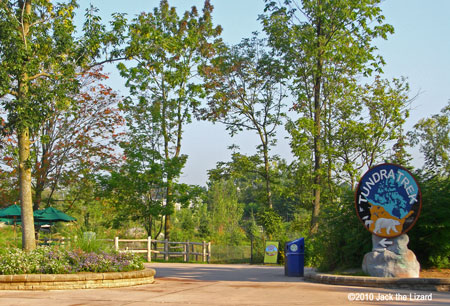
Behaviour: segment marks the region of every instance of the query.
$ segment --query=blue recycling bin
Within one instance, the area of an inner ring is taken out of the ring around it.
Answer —
[[[299,238],[299,239],[288,242],[285,245],[285,276],[291,276],[304,277],[304,259],[305,251],[304,238]]]

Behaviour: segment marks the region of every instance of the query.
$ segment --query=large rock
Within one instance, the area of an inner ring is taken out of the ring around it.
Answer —
[[[372,237],[373,247],[372,252],[368,253],[364,256],[362,267],[364,272],[372,276],[383,277],[402,277],[415,278],[419,277],[420,265],[416,258],[415,254],[406,247],[409,241],[408,235],[404,234],[398,237],[387,239],[373,235]]]

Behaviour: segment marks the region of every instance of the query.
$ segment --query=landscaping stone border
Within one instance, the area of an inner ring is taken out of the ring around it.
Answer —
[[[150,284],[154,282],[155,270],[147,268],[140,271],[120,272],[93,273],[59,274],[31,274],[9,275],[0,275],[0,290],[54,290],[77,289],[109,288],[116,287],[125,287],[146,284]]]
[[[387,278],[375,277],[353,276],[348,276],[314,273],[307,273],[305,276],[305,280],[315,282],[337,285],[354,286],[373,287],[420,290],[431,291],[450,292],[450,278]]]

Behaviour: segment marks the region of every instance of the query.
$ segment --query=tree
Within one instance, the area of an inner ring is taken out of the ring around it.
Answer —
[[[450,100],[448,105],[441,110],[441,114],[436,114],[428,118],[421,119],[414,127],[414,130],[408,133],[408,135],[413,145],[416,145],[420,143],[420,151],[424,154],[425,160],[425,169],[436,174],[449,175],[450,173]]]
[[[138,145],[134,142],[144,140],[139,138],[140,135],[136,135],[136,137],[130,141],[121,143],[121,146],[124,151],[124,156],[125,161],[120,165],[116,165],[110,169],[110,176],[101,178],[101,184],[103,187],[103,196],[110,199],[110,200],[117,210],[117,214],[116,219],[125,220],[137,220],[143,225],[149,236],[157,237],[159,233],[152,235],[156,217],[157,219],[163,212],[163,196],[164,190],[161,181],[163,174],[162,164],[158,162],[161,158],[158,152],[149,148]]]
[[[112,146],[113,138],[118,136],[117,128],[123,125],[123,120],[117,107],[118,101],[117,94],[113,92],[111,88],[105,86],[101,83],[108,77],[101,73],[101,69],[97,68],[76,77],[80,83],[81,88],[79,93],[74,94],[73,99],[74,103],[66,109],[57,109],[56,100],[52,102],[50,114],[38,128],[30,130],[30,136],[32,141],[31,152],[32,168],[33,210],[39,209],[42,201],[42,195],[46,188],[49,192],[46,197],[47,205],[51,202],[53,196],[61,183],[65,186],[80,179],[88,173],[97,171],[105,164],[114,160],[115,156]],[[17,139],[15,134],[8,136],[6,143],[0,151],[4,157],[3,162],[4,168],[14,172],[15,150]]]
[[[229,181],[233,183],[236,188],[239,202],[244,204],[244,218],[250,218],[254,214],[263,213],[263,211],[272,211],[264,202],[266,198],[264,175],[264,166],[259,155],[247,156],[237,152],[233,152],[231,156],[231,161],[227,162],[218,162],[216,168],[208,170],[208,187],[210,188],[216,183],[222,181]],[[298,173],[303,171],[296,163],[288,164],[285,160],[276,158],[271,164],[270,175],[276,183],[272,185],[272,192],[273,209],[275,213],[282,217],[284,221],[291,220],[296,210],[305,205],[311,203],[304,197],[309,195],[310,186],[307,186],[304,181],[298,181]]]
[[[205,118],[215,122],[220,122],[226,125],[232,136],[245,129],[256,132],[261,142],[257,149],[262,156],[264,166],[263,176],[265,181],[266,197],[266,207],[273,208],[271,187],[270,166],[271,160],[269,154],[270,147],[276,145],[276,128],[282,124],[281,118],[285,115],[282,112],[282,101],[285,97],[284,74],[281,65],[273,56],[265,51],[265,41],[257,38],[256,34],[250,39],[245,39],[239,44],[230,48],[224,48],[220,54],[212,61],[212,65],[204,67],[203,71],[207,87],[210,93],[208,100],[208,108],[202,110]]]
[[[413,250],[422,266],[426,266],[440,268],[450,268],[450,207],[448,204],[450,200],[450,182],[448,175],[438,174],[435,172],[436,168],[431,171],[427,171],[428,165],[425,165],[425,171],[417,171],[416,176],[419,182],[422,194],[422,201],[423,205],[420,217],[417,223],[408,233],[410,240],[410,248]]]
[[[240,223],[243,212],[242,204],[238,202],[237,191],[232,181],[226,181],[222,180],[214,183],[209,190],[208,206],[211,217],[211,225],[214,236],[213,240],[217,243],[222,243],[226,245],[238,245],[244,239],[245,235],[244,230],[241,228]]]
[[[211,189],[214,184],[218,184],[222,181],[232,182],[236,188],[239,202],[244,204],[244,217],[249,218],[252,211],[256,212],[266,207],[265,203],[266,197],[263,174],[264,170],[262,166],[261,157],[258,155],[247,156],[237,152],[233,152],[231,156],[231,161],[227,162],[219,162],[216,164],[216,168],[208,170],[208,188]]]
[[[101,55],[101,47],[105,46],[105,41],[116,41],[103,33],[103,28],[99,23],[99,18],[93,15],[93,10],[86,12],[86,20],[81,38],[75,39],[75,27],[73,23],[74,10],[77,6],[75,0],[66,3],[54,5],[49,1],[43,0],[21,0],[17,1],[0,1],[0,96],[2,104],[8,115],[6,128],[2,131],[9,133],[16,132],[18,140],[18,158],[19,194],[22,210],[22,232],[23,248],[28,251],[35,248],[35,242],[32,201],[31,174],[32,165],[30,153],[31,149],[30,134],[32,130],[37,130],[53,110],[52,102],[56,101],[56,107],[63,110],[72,103],[72,93],[77,92],[79,85],[77,74],[92,67],[93,60]],[[120,21],[117,25],[119,30]]]
[[[195,7],[185,13],[180,18],[174,7],[169,7],[168,0],[162,0],[158,8],[154,9],[153,13],[143,13],[133,20],[129,27],[129,38],[125,52],[127,58],[134,59],[129,68],[124,64],[119,65],[121,75],[127,79],[126,85],[130,90],[131,96],[138,98],[135,104],[147,104],[151,110],[149,120],[154,122],[155,132],[159,134],[161,141],[157,148],[161,155],[163,162],[163,174],[165,189],[166,217],[165,222],[165,236],[169,240],[171,224],[170,216],[173,212],[174,201],[173,197],[174,185],[181,172],[182,167],[187,157],[181,154],[181,143],[184,125],[190,122],[193,109],[199,105],[199,99],[203,94],[203,88],[196,78],[197,69],[202,62],[214,55],[216,46],[219,42],[216,38],[221,32],[221,27],[213,27],[211,16],[213,8],[210,3],[206,0],[201,17]]]
[[[384,18],[378,5],[379,0],[359,1],[307,0],[296,1],[292,0],[284,0],[285,6],[281,5],[279,1],[266,0],[266,15],[261,16],[264,28],[269,37],[269,42],[283,57],[293,79],[292,91],[297,99],[294,108],[306,118],[300,129],[307,127],[312,139],[311,154],[314,162],[313,175],[313,187],[314,201],[311,225],[311,233],[317,233],[321,200],[321,191],[324,175],[328,172],[323,162],[323,158],[327,148],[324,122],[328,113],[332,113],[334,109],[334,103],[344,91],[345,87],[354,86],[357,82],[356,77],[362,75],[369,75],[374,71],[381,71],[380,66],[384,63],[382,57],[374,55],[376,49],[371,42],[378,37],[386,38],[387,34],[393,32],[392,26],[383,23]]]
[[[348,183],[352,189],[356,187],[356,183],[361,175],[363,170],[372,167],[384,158],[388,158],[388,145],[393,141],[397,140],[394,149],[400,145],[404,136],[402,132],[402,127],[409,114],[408,108],[411,101],[408,97],[409,91],[409,86],[405,79],[394,79],[390,81],[377,76],[372,84],[367,84],[359,86],[347,94],[344,101],[339,100],[333,108],[333,114],[328,114],[326,134],[329,139],[327,149],[329,156],[325,159],[333,164],[334,170],[338,181]],[[404,165],[406,154],[399,147],[394,156],[397,162]]]

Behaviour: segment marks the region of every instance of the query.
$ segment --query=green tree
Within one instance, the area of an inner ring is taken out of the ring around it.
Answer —
[[[361,175],[363,169],[371,168],[378,162],[390,157],[387,153],[389,144],[393,141],[398,140],[394,146],[395,152],[394,159],[405,166],[406,156],[403,131],[402,127],[409,114],[408,109],[410,102],[409,95],[409,86],[405,79],[394,79],[390,81],[377,76],[372,84],[360,86],[347,94],[344,101],[338,100],[333,109],[333,114],[328,115],[326,134],[329,139],[327,149],[328,155],[326,159],[329,164],[328,169],[333,168],[338,182],[345,182],[350,185],[352,189],[356,187],[356,183]]]
[[[325,125],[327,113],[333,113],[335,101],[345,92],[345,88],[356,86],[356,77],[362,75],[369,75],[374,71],[381,71],[380,66],[384,63],[382,57],[374,55],[376,48],[372,44],[374,39],[379,37],[386,38],[386,34],[394,32],[392,26],[383,23],[384,18],[378,5],[380,0],[361,1],[305,0],[298,1],[286,0],[282,6],[279,1],[266,0],[266,14],[261,16],[264,28],[269,37],[269,43],[283,56],[285,63],[290,70],[293,82],[291,89],[297,100],[293,107],[306,118],[298,129],[307,129],[312,141],[310,150],[313,161],[313,192],[314,198],[311,225],[311,232],[317,232],[321,202],[321,191],[324,177],[328,172],[322,158],[327,154],[326,129]]]
[[[52,102],[56,102],[56,109],[65,109],[71,104],[73,95],[79,88],[80,84],[76,76],[94,66],[93,60],[101,56],[103,47],[118,40],[112,38],[111,32],[106,33],[100,23],[100,18],[94,15],[94,8],[86,12],[86,21],[83,27],[83,35],[77,39],[73,22],[74,10],[78,5],[75,0],[55,5],[46,0],[20,0],[18,1],[0,1],[0,96],[2,104],[8,115],[7,125],[4,131],[8,133],[16,132],[18,140],[18,167],[20,198],[22,209],[23,239],[23,248],[28,251],[35,248],[31,179],[31,148],[30,136],[33,130],[37,130],[54,109]],[[115,17],[115,30],[119,34],[121,19]]]
[[[129,26],[129,39],[124,52],[127,58],[133,59],[129,66],[122,64],[118,65],[121,75],[127,79],[126,85],[130,90],[131,95],[137,98],[136,104],[147,104],[151,109],[151,119],[155,124],[155,128],[160,137],[161,142],[158,151],[161,155],[163,163],[163,177],[165,188],[166,215],[165,222],[165,236],[169,240],[171,225],[170,217],[174,208],[174,185],[181,172],[182,167],[187,157],[181,154],[181,144],[184,126],[191,121],[192,110],[200,104],[199,99],[203,94],[203,88],[196,78],[198,67],[207,59],[213,56],[221,29],[212,25],[211,13],[214,7],[206,0],[201,16],[195,7],[178,17],[175,7],[170,7],[167,0],[161,0],[159,7],[155,8],[152,13],[143,13],[134,19]]]
[[[218,162],[215,169],[208,170],[208,185],[210,189],[214,183],[224,180],[227,181],[232,181],[238,191],[239,202],[246,204],[246,214],[250,212],[249,208],[252,207],[256,212],[261,206],[262,208],[265,198],[263,175],[262,176],[264,169],[261,169],[261,158],[257,155],[248,156],[237,152],[232,152],[231,161],[227,162]]]
[[[450,268],[450,205],[448,205],[450,198],[450,181],[448,176],[439,175],[426,171],[418,171],[417,176],[421,188],[422,196],[422,209],[421,214],[416,224],[408,233],[410,240],[410,248],[413,250],[422,266],[429,267],[446,268]]]
[[[100,178],[107,197],[113,202],[119,214],[115,221],[132,220],[139,221],[147,231],[149,236],[157,237],[159,232],[153,233],[154,226],[164,211],[164,191],[166,186],[164,182],[164,159],[158,148],[161,144],[161,135],[159,131],[159,121],[152,116],[153,106],[143,102],[135,104],[128,98],[121,106],[125,114],[126,132],[116,138],[119,146],[122,150],[122,160],[109,167],[109,175]],[[178,166],[178,172],[184,164],[184,160]]]
[[[440,114],[433,115],[429,118],[421,119],[408,134],[410,140],[413,145],[420,145],[420,150],[424,155],[425,159],[425,163],[423,167],[417,174],[419,180],[422,193],[422,211],[418,221],[412,230],[408,233],[411,241],[410,246],[417,256],[422,265],[441,268],[450,268],[450,259],[450,207],[448,204],[450,200],[450,161],[449,157],[450,151],[450,101],[447,106],[442,109]]]
[[[209,195],[208,206],[211,219],[212,234],[213,241],[219,244],[230,245],[239,245],[245,237],[245,233],[239,224],[242,218],[243,212],[242,204],[238,202],[237,191],[235,186],[232,181],[226,181],[222,180],[214,183],[209,190]]]
[[[32,143],[31,150],[33,201],[33,210],[39,209],[43,200],[43,193],[48,206],[59,188],[78,181],[89,172],[95,172],[105,164],[116,158],[112,146],[112,141],[118,133],[117,128],[123,125],[123,120],[117,107],[118,99],[117,94],[113,92],[111,88],[105,86],[101,83],[107,77],[101,73],[101,69],[97,68],[78,76],[77,77],[81,85],[80,91],[72,96],[75,103],[73,103],[65,109],[56,108],[56,101],[49,101],[51,111],[43,123],[39,123],[39,128],[30,130],[30,136]],[[4,146],[0,147],[0,152],[4,157],[0,165],[13,176],[15,171],[17,137],[15,133],[7,137]],[[0,115],[2,110],[0,106]]]
[[[428,118],[422,119],[414,126],[414,130],[409,132],[408,135],[410,138],[413,145],[417,145],[420,144],[420,151],[424,154],[425,160],[425,169],[429,171],[438,174],[450,175],[450,100],[448,105],[441,110],[441,114],[436,114]]]
[[[16,131],[18,139],[18,152],[19,158],[18,165],[20,200],[22,208],[23,240],[23,248],[28,251],[35,248],[31,182],[30,137],[30,129],[35,128],[50,111],[47,101],[57,98],[60,107],[69,102],[66,93],[78,87],[74,76],[76,68],[81,64],[78,60],[75,48],[76,42],[73,36],[74,28],[72,19],[75,2],[71,2],[54,7],[49,1],[36,1],[33,5],[31,0],[20,1],[1,1],[0,7],[0,95],[4,107],[8,113],[8,127],[10,132]]]
[[[270,148],[276,144],[276,128],[282,124],[282,102],[285,97],[284,75],[282,67],[272,54],[268,54],[265,40],[259,39],[256,34],[250,39],[243,39],[241,43],[230,48],[223,48],[220,53],[212,62],[211,66],[204,67],[203,72],[206,79],[206,85],[210,94],[208,98],[208,108],[203,110],[204,117],[214,122],[224,123],[232,136],[243,130],[248,130],[256,132],[260,141],[258,150],[262,157],[264,168],[263,176],[265,181],[266,197],[266,204],[268,208],[273,208],[272,198],[270,170],[271,159],[269,155]]]

